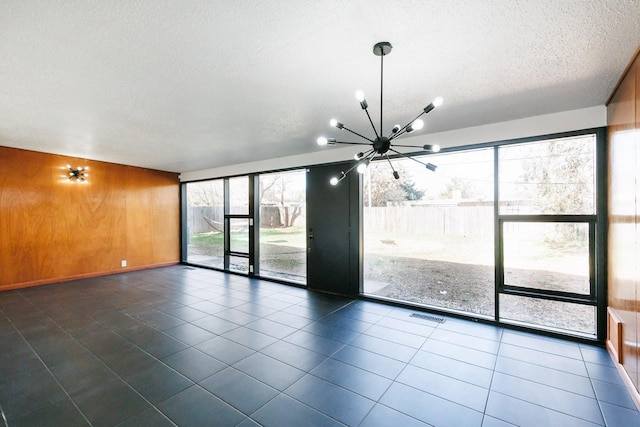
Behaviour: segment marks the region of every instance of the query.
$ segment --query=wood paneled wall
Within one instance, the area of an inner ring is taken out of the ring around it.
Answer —
[[[608,270],[609,322],[608,344],[612,347],[612,355],[619,358],[625,379],[635,388],[636,403],[640,402],[640,354],[640,169],[640,60],[637,53],[608,104],[608,161],[609,165],[608,236]]]
[[[175,263],[179,262],[180,229],[179,218],[179,183],[177,174],[4,147],[0,147],[0,290],[41,284]],[[87,184],[66,182],[67,166],[89,166]],[[127,260],[127,267],[121,267],[122,260]]]

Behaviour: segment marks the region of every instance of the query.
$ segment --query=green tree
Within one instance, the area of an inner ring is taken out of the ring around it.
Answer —
[[[399,163],[394,163],[394,167],[399,175],[399,179],[395,179],[392,171],[388,163],[384,162],[371,163],[365,176],[364,196],[365,206],[370,206],[374,207],[403,202],[409,200],[420,200],[424,194],[424,191],[417,188],[410,173]]]
[[[523,191],[535,204],[541,213],[550,214],[580,214],[593,213],[594,154],[594,145],[591,138],[585,138],[550,141],[528,146],[522,163],[523,167]]]
[[[424,195],[426,191],[418,189],[415,185],[414,181],[408,182],[400,183],[400,187],[404,190],[405,194],[405,200],[412,201],[421,200]]]
[[[445,189],[441,192],[440,196],[444,198],[453,199],[457,197],[464,198],[472,198],[474,191],[474,189],[470,181],[457,177],[452,177],[445,185]]]
[[[536,210],[543,214],[588,214],[594,212],[594,142],[592,138],[570,138],[525,146],[527,151],[522,154],[522,188],[523,192],[535,206]],[[586,241],[583,235],[586,230],[578,224],[569,224],[557,228],[557,233],[545,237],[549,244],[565,246],[574,246]]]

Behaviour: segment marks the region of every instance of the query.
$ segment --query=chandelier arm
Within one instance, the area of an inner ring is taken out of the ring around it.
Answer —
[[[361,161],[366,158],[370,156],[372,160],[375,155],[376,151],[376,150],[372,148],[365,153],[363,153],[363,156],[357,161]],[[373,156],[370,155],[373,153]]]
[[[334,144],[338,144],[355,145],[365,145],[369,146],[371,145],[370,143],[362,142],[350,142],[336,141],[332,143]]]
[[[343,129],[364,139],[371,142],[373,144],[374,142],[375,141],[362,135],[350,129],[345,126],[343,126]]]
[[[342,177],[347,177],[345,176],[347,175],[356,168],[368,158],[364,157],[358,161],[346,172],[344,172],[344,176]],[[340,178],[342,179],[344,178]]]
[[[389,158],[387,153],[385,153],[384,157],[385,157],[391,168],[394,173],[396,172],[395,168],[394,168],[392,163]]]
[[[378,154],[376,150],[375,149],[371,149],[373,150],[369,150],[372,152],[366,156],[363,157],[367,157],[370,159],[368,160],[373,160],[374,157]]]
[[[368,111],[368,109],[365,109],[365,111],[369,120],[371,124],[373,129],[377,139],[379,136],[374,124]]]
[[[404,126],[396,133],[391,135],[389,138],[390,141],[406,133],[406,129],[416,120],[421,117],[424,113],[424,111],[421,113],[412,120],[410,121]]]
[[[427,163],[425,163],[413,157],[407,155],[403,153],[397,151],[391,148],[388,150],[391,151],[401,156],[419,163],[423,165],[423,166],[427,166]]]
[[[423,146],[404,145],[394,144],[392,145],[395,147],[413,148],[419,148],[423,150],[423,151],[427,151],[428,150],[424,150]]]

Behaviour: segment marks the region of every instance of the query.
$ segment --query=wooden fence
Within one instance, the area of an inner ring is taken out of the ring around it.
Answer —
[[[223,231],[224,214],[224,210],[223,206],[203,206],[201,207],[189,207],[187,210],[187,221],[189,234],[196,234],[214,231],[212,224],[220,231]]]
[[[475,236],[493,236],[493,206],[389,206],[387,207],[364,207],[364,232],[410,234],[421,234]]]

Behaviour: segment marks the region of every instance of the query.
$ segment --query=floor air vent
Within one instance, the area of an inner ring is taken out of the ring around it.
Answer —
[[[444,323],[445,322],[445,318],[434,316],[421,314],[415,313],[411,313],[410,317],[420,318],[419,319],[431,321],[440,323]]]

